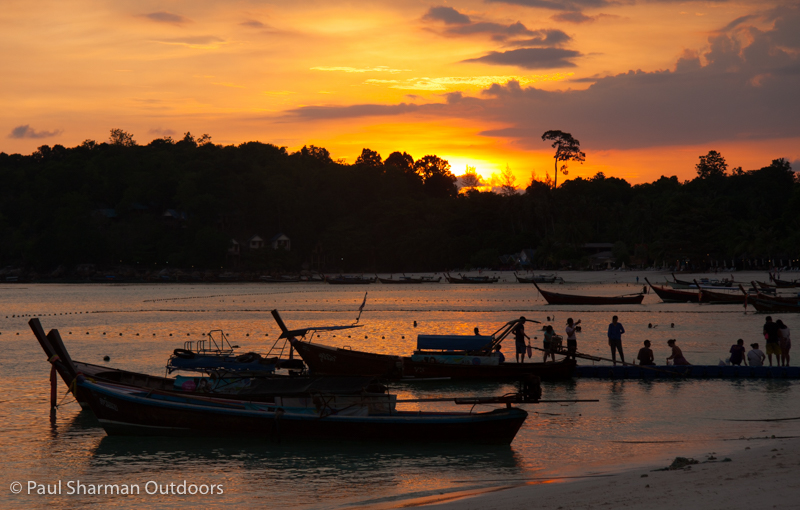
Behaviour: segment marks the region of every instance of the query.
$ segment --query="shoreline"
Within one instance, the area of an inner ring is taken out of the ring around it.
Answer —
[[[673,449],[670,458],[659,466],[648,462],[632,467],[623,462],[603,472],[592,470],[571,476],[553,477],[533,477],[526,482],[443,493],[371,505],[350,507],[377,510],[422,507],[431,507],[437,510],[501,510],[539,508],[572,510],[602,507],[613,508],[625,507],[658,510],[672,510],[677,505],[683,508],[740,508],[744,509],[763,508],[785,509],[796,508],[800,497],[800,478],[796,475],[800,464],[800,436],[743,439],[732,442],[730,448],[717,448],[719,441],[705,442],[706,448],[692,448],[693,454],[690,458],[699,462],[680,469],[664,470],[678,457],[685,457],[687,449]]]

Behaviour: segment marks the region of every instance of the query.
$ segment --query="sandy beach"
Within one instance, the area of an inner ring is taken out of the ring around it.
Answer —
[[[678,508],[699,509],[800,509],[800,437],[783,438],[753,439],[733,442],[727,453],[698,453],[692,458],[699,462],[679,469],[659,470],[671,465],[675,458],[666,459],[662,465],[599,473],[594,471],[585,478],[570,478],[542,481],[532,481],[523,485],[447,494],[399,503],[394,508],[432,506],[439,510],[532,509],[574,510],[604,508],[629,508],[663,510]]]

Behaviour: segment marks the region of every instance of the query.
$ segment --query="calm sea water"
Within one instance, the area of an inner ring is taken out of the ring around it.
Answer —
[[[407,354],[413,350],[417,334],[471,334],[476,325],[486,335],[519,315],[552,324],[560,334],[568,317],[583,320],[578,348],[583,352],[609,357],[605,333],[612,314],[618,314],[627,331],[622,341],[630,358],[646,338],[652,340],[657,360],[669,355],[665,340],[675,338],[693,364],[717,364],[738,337],[749,343],[759,340],[764,317],[732,305],[662,304],[654,294],[647,295],[643,305],[612,307],[554,307],[546,305],[533,286],[507,283],[483,286],[462,286],[443,283],[404,287],[374,285],[345,287],[322,284],[49,285],[0,285],[0,362],[5,388],[0,399],[0,505],[7,507],[124,507],[156,504],[161,507],[238,505],[277,508],[344,508],[480,487],[545,480],[577,474],[598,473],[633,465],[668,464],[674,455],[733,451],[747,446],[747,438],[800,435],[800,420],[766,421],[800,417],[800,383],[792,381],[628,381],[582,380],[544,384],[544,399],[600,399],[600,403],[528,405],[530,416],[510,447],[490,447],[471,444],[440,446],[387,445],[322,442],[276,443],[268,441],[107,437],[93,417],[68,397],[52,419],[49,410],[49,366],[26,321],[39,316],[45,329],[58,328],[74,359],[103,365],[103,356],[111,356],[110,366],[160,375],[171,351],[211,330],[221,328],[240,349],[267,352],[280,332],[268,311],[277,307],[291,328],[352,323],[366,291],[368,295],[361,328],[320,336],[319,343],[384,353]],[[555,286],[565,292],[616,295],[638,291],[645,275],[664,281],[661,274],[631,273],[563,273],[568,284]],[[390,389],[402,398],[502,394],[513,390],[512,384],[455,382],[397,383]],[[68,495],[68,482],[84,484],[139,485],[140,495]],[[188,484],[223,485],[223,495],[146,494],[146,490],[184,482]],[[62,495],[27,495],[28,481],[56,488],[60,479]],[[23,494],[14,495],[8,489],[13,481],[23,482]],[[800,327],[800,316],[782,316],[789,327]],[[526,331],[540,343],[542,334],[530,323]],[[426,409],[455,409],[452,404],[424,404]],[[744,281],[764,275],[735,275]],[[513,359],[512,345],[504,353]]]

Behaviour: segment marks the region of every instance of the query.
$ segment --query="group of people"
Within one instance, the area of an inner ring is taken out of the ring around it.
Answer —
[[[730,364],[735,365],[763,366],[765,360],[769,361],[769,366],[773,366],[772,358],[775,354],[777,366],[789,366],[791,342],[789,328],[779,319],[773,323],[772,316],[767,316],[763,328],[763,333],[766,344],[766,355],[759,347],[759,343],[751,343],[751,350],[746,352],[743,339],[739,339],[730,349]]]
[[[743,338],[730,348],[730,364],[737,365],[762,366],[766,359],[772,367],[772,356],[775,355],[778,366],[789,366],[791,342],[789,328],[780,320],[775,322],[768,316],[763,328],[766,345],[766,354],[759,349],[759,343],[752,343],[750,352],[745,350]],[[608,328],[607,335],[613,364],[617,365],[617,352],[623,365],[625,363],[621,337],[626,331],[615,314]],[[529,346],[530,338],[524,331],[525,318],[522,316],[512,331],[515,337],[517,363],[524,362],[526,351],[530,357]],[[555,353],[561,349],[560,337],[556,335],[552,325],[546,325],[544,329],[543,344],[543,361],[555,360]],[[568,317],[565,332],[567,339],[566,345],[567,355],[574,358],[577,351],[577,341],[576,332],[580,330],[579,326],[580,322]],[[666,364],[683,365],[690,365],[673,338],[666,341],[671,350],[671,355],[666,358]],[[654,354],[649,340],[644,340],[644,345],[636,355],[640,365],[655,365]],[[525,339],[529,340],[527,345]]]

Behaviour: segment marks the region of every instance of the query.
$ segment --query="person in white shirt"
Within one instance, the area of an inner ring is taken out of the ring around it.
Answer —
[[[763,366],[763,363],[766,358],[764,352],[759,349],[759,344],[754,342],[751,346],[751,350],[747,354],[748,364],[752,367],[756,367]]]

